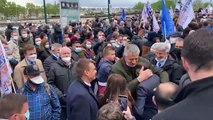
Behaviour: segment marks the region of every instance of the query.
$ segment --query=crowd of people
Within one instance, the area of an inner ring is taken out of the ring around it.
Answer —
[[[190,23],[186,29],[183,29],[176,23],[176,32],[166,37],[162,35],[161,30],[154,32],[152,22],[148,23],[142,23],[139,16],[136,15],[123,21],[114,15],[112,22],[105,19],[96,18],[93,20],[88,20],[84,23],[71,23],[62,30],[59,24],[54,24],[52,28],[47,25],[41,25],[37,26],[31,23],[20,26],[16,31],[10,23],[6,30],[0,33],[0,39],[3,45],[12,70],[13,68],[12,79],[13,83],[15,84],[13,94],[3,95],[0,100],[0,119],[19,120],[91,120],[163,120],[195,120],[212,119],[213,97],[213,55],[211,51],[213,51],[213,15],[199,15]],[[126,106],[120,102],[122,96],[122,100],[126,101]],[[177,22],[175,16],[173,21]]]

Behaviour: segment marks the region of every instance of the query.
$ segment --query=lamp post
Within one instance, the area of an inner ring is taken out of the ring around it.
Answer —
[[[47,25],[47,13],[46,8],[46,4],[45,0],[43,0],[44,10],[44,14],[45,22]]]
[[[110,22],[110,0],[108,0],[108,18]]]

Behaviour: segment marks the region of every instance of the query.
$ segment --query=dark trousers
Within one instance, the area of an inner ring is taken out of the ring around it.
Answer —
[[[61,120],[67,120],[67,112],[66,107],[61,107],[61,117],[60,115]]]

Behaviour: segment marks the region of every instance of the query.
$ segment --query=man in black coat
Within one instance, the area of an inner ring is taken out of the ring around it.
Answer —
[[[168,43],[162,42],[158,43],[156,43],[152,45],[151,50],[154,54],[155,55],[149,58],[150,62],[156,66],[157,68],[162,69],[168,73],[170,81],[175,83],[178,84],[179,84],[179,81],[184,73],[184,71],[182,67],[173,59],[171,58],[169,54],[170,49],[170,45],[169,47]]]
[[[72,64],[71,59],[71,52],[70,48],[66,47],[62,47],[60,51],[60,58],[58,59],[56,63],[51,64],[51,66],[48,75],[48,83],[52,85],[54,87],[57,94],[60,102],[61,104],[62,109],[61,114],[61,120],[65,120],[67,119],[66,108],[66,100],[67,92],[68,88],[72,81],[73,81],[74,77],[72,73],[73,62]]]
[[[8,42],[11,38],[11,34],[13,31],[14,30],[12,24],[8,24],[7,28],[5,32],[6,39]]]
[[[91,83],[95,78],[96,72],[97,72],[93,61],[86,59],[80,59],[75,65],[74,69],[76,73],[75,74],[77,75],[77,79],[69,86],[67,97],[67,108],[68,120],[96,120],[96,115],[98,111],[99,105],[98,107],[98,102],[94,93],[91,88]]]
[[[50,67],[52,63],[56,63],[56,62],[59,57],[59,53],[62,46],[61,44],[55,43],[51,45],[51,55],[49,57],[44,60],[43,64],[46,75],[48,75],[48,73],[50,69]]]
[[[212,110],[213,112],[213,102],[212,104],[213,98],[213,56],[212,52],[208,52],[213,50],[213,30],[206,28],[203,29],[200,29],[186,37],[184,41],[184,45],[182,51],[182,63],[188,74],[191,79],[192,83],[189,84],[182,89],[176,98],[177,104],[167,109],[154,117],[153,120],[211,120],[213,117]]]

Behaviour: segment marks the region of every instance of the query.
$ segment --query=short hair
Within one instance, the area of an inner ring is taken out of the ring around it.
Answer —
[[[166,51],[168,53],[170,50],[170,46],[168,44],[170,43],[162,42],[158,42],[160,43],[156,43],[152,45],[150,51],[154,53],[159,50],[162,51]]]
[[[108,54],[109,56],[109,51],[115,51],[115,49],[111,46],[106,46],[103,51],[103,57],[107,56]]]
[[[208,21],[204,21],[203,24],[204,27],[206,27],[210,24],[209,23]]]
[[[183,42],[185,40],[183,38],[179,37],[176,39],[176,43],[178,41],[179,42]]]
[[[113,31],[112,38],[113,39],[118,39],[119,35],[119,32],[115,31],[114,33]]]
[[[178,87],[175,83],[169,82],[165,83],[163,83],[158,86],[154,92],[155,94],[154,93],[155,97],[155,101],[159,110],[163,110],[175,104],[174,99],[174,97],[177,91],[178,91]],[[166,85],[174,88],[174,91],[169,91],[167,90],[168,91],[164,90],[164,91],[161,89],[165,89],[163,88],[167,89],[164,87],[166,86],[159,87],[162,85]]]
[[[35,48],[36,47],[32,44],[27,44],[25,45],[23,51],[25,55],[26,53],[26,52],[30,50],[34,50]]]
[[[97,120],[123,120],[123,115],[121,110],[120,107],[119,103],[113,102],[111,102],[107,104],[100,108],[100,109],[97,114]]]
[[[80,59],[76,64],[75,62],[74,69],[74,73],[75,73],[77,77],[82,77],[85,70],[89,70],[89,63],[91,63],[95,64],[96,63],[92,60],[87,59],[83,58],[84,59]]]
[[[25,29],[23,29],[22,28],[21,33],[25,32],[29,32]]]
[[[135,53],[139,55],[140,51],[140,50],[137,45],[133,44],[129,44],[124,48],[124,52],[123,55],[126,56],[130,53]]]
[[[10,117],[15,113],[20,113],[23,107],[23,104],[27,102],[27,98],[25,96],[18,94],[11,94],[13,93],[6,95],[1,98],[0,101],[0,118],[8,119]]]
[[[213,65],[213,54],[209,51],[213,51],[213,30],[208,28],[202,28],[193,33],[185,38],[184,41],[182,52],[182,56],[186,59],[188,63],[195,66],[196,68],[195,72],[202,68],[203,69],[207,70],[212,69]]]
[[[55,43],[51,45],[51,50],[53,50],[57,48],[61,48],[62,46],[62,45],[58,43]]]
[[[47,36],[47,34],[42,32],[40,35],[41,40],[42,39],[46,36]]]

